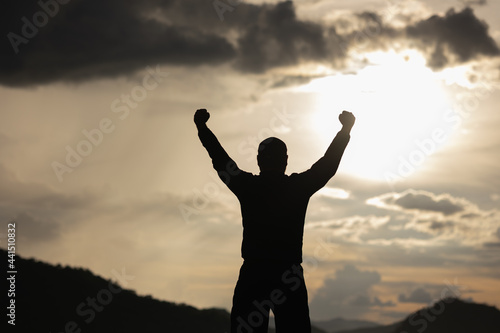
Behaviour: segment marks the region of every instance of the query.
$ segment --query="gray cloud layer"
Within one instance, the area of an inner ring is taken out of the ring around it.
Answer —
[[[449,197],[434,197],[424,192],[414,192],[408,191],[398,198],[392,201],[392,203],[405,209],[415,209],[419,210],[428,211],[440,212],[446,215],[453,214],[465,210],[462,204],[458,202],[453,202],[453,198]]]
[[[315,296],[311,299],[311,310],[324,318],[331,318],[337,316],[349,316],[358,315],[367,311],[372,307],[383,307],[396,305],[391,301],[382,301],[377,297],[371,297],[371,287],[381,282],[381,275],[376,271],[363,271],[352,265],[347,265],[342,269],[337,270],[334,278],[325,278],[323,286],[318,289]]]
[[[455,198],[447,194],[436,195],[430,192],[410,189],[399,194],[391,193],[380,196],[379,204],[374,204],[381,207],[390,208],[401,210],[411,210],[433,212],[440,213],[444,215],[449,215],[464,211],[466,211],[470,203],[462,199]]]
[[[117,0],[98,0],[72,1],[67,4],[59,4],[55,0],[46,2],[53,5],[43,9],[38,2],[13,2],[1,24],[4,37],[0,47],[0,85],[21,86],[58,81],[79,81],[102,77],[113,77],[129,74],[147,65],[156,64],[184,65],[188,66],[230,63],[242,72],[259,73],[279,66],[293,66],[304,61],[317,62],[339,67],[349,51],[368,39],[371,49],[388,47],[394,41],[409,41],[428,54],[429,65],[437,69],[456,62],[464,62],[479,56],[497,56],[500,52],[493,39],[489,36],[487,25],[476,17],[471,9],[467,8],[460,12],[450,11],[443,17],[435,15],[403,29],[394,29],[375,13],[358,13],[344,22],[355,24],[357,29],[343,35],[337,34],[335,25],[327,26],[299,19],[291,0],[272,5],[268,4],[256,5],[242,3],[223,13],[224,21],[221,22],[212,1],[178,0],[147,0],[139,2],[125,2]]]

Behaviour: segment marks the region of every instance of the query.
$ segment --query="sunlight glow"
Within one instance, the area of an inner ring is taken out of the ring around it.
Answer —
[[[322,140],[329,141],[332,137],[332,131],[338,122],[337,117],[342,110],[352,111],[357,119],[348,151],[343,162],[343,169],[361,177],[382,180],[386,178],[387,173],[397,173],[401,160],[409,157],[413,150],[418,149],[418,142],[426,142],[438,128],[447,136],[451,128],[450,124],[443,124],[444,115],[449,108],[442,85],[442,79],[429,69],[423,56],[418,51],[408,50],[402,53],[379,51],[365,55],[368,65],[354,74],[340,74],[317,79],[297,89],[301,91],[317,93],[317,102],[310,126]],[[442,142],[427,146],[427,156],[434,152]],[[413,167],[416,171],[425,161],[417,154],[420,159]]]

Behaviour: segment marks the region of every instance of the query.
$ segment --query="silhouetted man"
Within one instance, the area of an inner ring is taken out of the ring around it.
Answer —
[[[231,333],[268,332],[269,309],[274,313],[277,333],[311,333],[307,293],[302,266],[302,246],[306,209],[310,197],[327,183],[336,172],[342,156],[350,138],[350,131],[356,119],[350,112],[344,111],[338,117],[343,126],[335,137],[324,155],[308,170],[301,173],[285,174],[287,163],[287,148],[284,142],[277,138],[271,137],[261,142],[258,149],[257,161],[260,169],[260,174],[256,175],[240,170],[237,165],[229,156],[206,124],[210,116],[206,109],[198,109],[194,116],[199,138],[212,160],[213,166],[221,179],[238,198],[241,206],[243,229],[242,256],[244,260],[234,292],[231,316]]]

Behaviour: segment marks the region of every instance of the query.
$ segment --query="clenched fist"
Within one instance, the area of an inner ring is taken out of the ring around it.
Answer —
[[[205,109],[198,109],[195,113],[194,117],[194,121],[197,127],[198,126],[203,125],[207,122],[210,117],[210,116],[209,112]]]
[[[339,120],[343,126],[347,128],[348,129],[352,128],[355,122],[355,118],[353,114],[352,113],[347,111],[343,111],[339,116]]]

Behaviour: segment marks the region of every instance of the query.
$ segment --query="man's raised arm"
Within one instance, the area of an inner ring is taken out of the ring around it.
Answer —
[[[232,176],[238,175],[241,171],[233,160],[229,156],[211,130],[207,127],[206,123],[210,117],[210,115],[206,109],[199,109],[195,112],[194,121],[198,130],[198,136],[203,146],[204,146],[212,160],[213,167],[218,173],[220,178],[228,185]]]
[[[314,191],[318,190],[322,187],[335,175],[346,147],[350,139],[350,133],[355,121],[355,117],[351,112],[343,111],[339,116],[339,120],[343,126],[332,141],[323,157],[318,160],[306,173],[309,174],[310,181]]]

